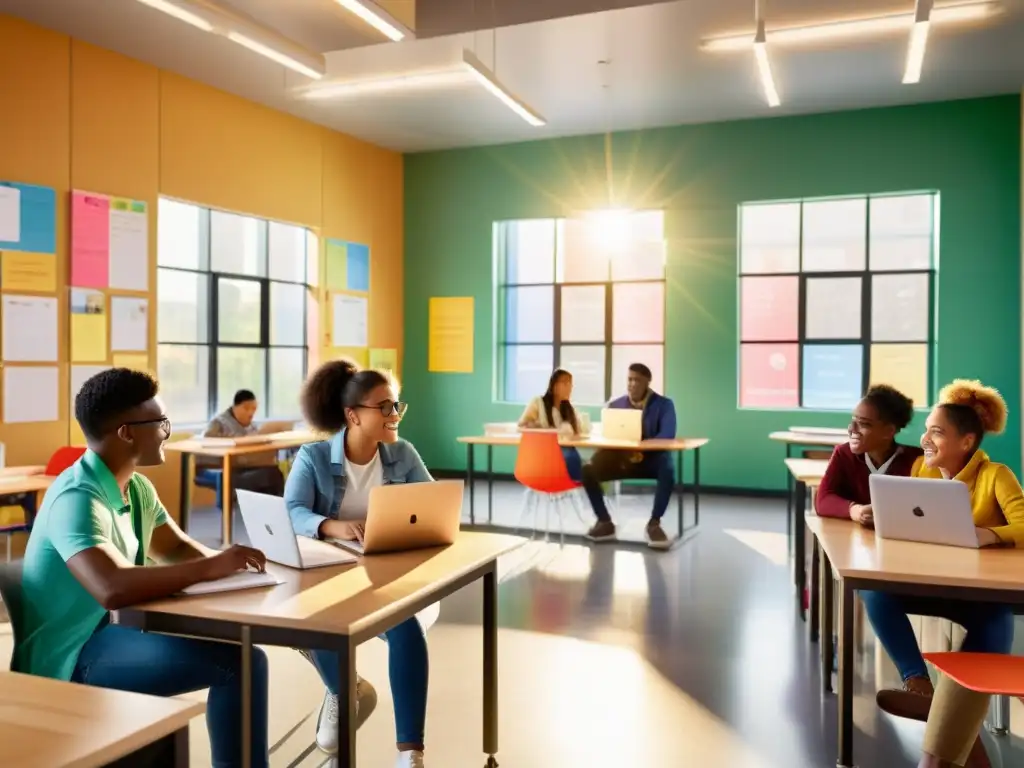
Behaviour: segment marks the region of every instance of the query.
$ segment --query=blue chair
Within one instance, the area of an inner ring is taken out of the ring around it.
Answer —
[[[223,509],[223,493],[222,489],[223,477],[223,470],[219,469],[203,468],[198,468],[195,474],[195,484],[200,487],[206,488],[214,491],[216,497],[215,504],[218,509]]]

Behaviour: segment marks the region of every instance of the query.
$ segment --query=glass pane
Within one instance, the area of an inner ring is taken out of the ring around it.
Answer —
[[[648,366],[652,373],[652,380],[651,387],[660,393],[664,393],[664,348],[662,344],[649,345],[617,345],[612,347],[612,363],[610,399],[626,393],[629,364],[642,363]]]
[[[261,231],[263,222],[257,219],[213,210],[210,215],[210,240],[212,271],[255,276],[264,276],[266,272],[265,244]]]
[[[307,357],[307,370],[314,370],[321,362],[321,346],[329,346],[329,338],[320,343],[321,309],[316,297],[316,292],[312,289],[307,289],[306,302],[307,311],[306,315],[307,323],[306,331],[308,340],[306,345]]]
[[[665,274],[666,246],[664,234],[664,215],[662,211],[638,211],[629,214],[628,241],[623,248],[613,253],[611,257],[611,279],[617,281],[663,279]]]
[[[894,387],[912,399],[916,407],[927,407],[931,401],[928,395],[928,348],[926,344],[872,344],[870,352],[870,383],[875,384],[888,384]]]
[[[798,408],[799,359],[799,346],[795,344],[742,344],[740,354],[740,408]]]
[[[893,274],[872,276],[872,341],[927,341],[929,325],[929,274]]]
[[[160,383],[160,393],[172,422],[182,423],[205,422],[209,417],[209,348],[205,346],[192,346],[159,344],[157,356],[157,373]]]
[[[158,265],[163,266],[197,270],[204,270],[208,268],[207,253],[204,246],[201,222],[201,209],[195,206],[162,198],[158,200]]]
[[[745,273],[795,273],[799,271],[800,225],[800,203],[781,203],[777,204],[747,204],[740,207],[740,272]]]
[[[805,203],[803,211],[803,271],[855,271],[864,269],[866,261],[867,198],[850,199],[818,201]]]
[[[268,249],[269,275],[271,279],[300,283],[305,283],[307,257],[306,230],[302,227],[274,222],[268,222]]]
[[[862,335],[862,279],[858,277],[848,278],[809,278],[806,282],[805,310],[806,338],[811,339],[860,339]]]
[[[554,286],[539,287],[511,288],[506,289],[506,341],[510,343],[553,341],[554,317]]]
[[[299,400],[300,392],[304,382],[305,349],[273,348],[269,350],[269,368],[270,374],[268,400],[266,407],[267,419],[299,419],[301,415]]]
[[[605,320],[606,286],[566,286],[561,289],[561,341],[566,342],[591,341],[605,342]]]
[[[880,271],[932,269],[933,208],[935,198],[931,195],[879,197],[870,199],[870,266],[872,270]]]
[[[301,285],[270,282],[270,345],[286,345],[305,346],[304,327],[306,320],[304,301],[307,289]]]
[[[225,343],[261,344],[260,326],[261,304],[261,285],[257,281],[238,279],[218,278],[218,342]]]
[[[546,391],[548,381],[554,368],[552,346],[513,346],[506,346],[504,399],[509,402],[524,403]]]
[[[802,404],[804,408],[839,410],[851,410],[861,398],[863,390],[863,346],[859,344],[846,345],[803,345],[803,391]]]
[[[558,366],[570,372],[573,376],[573,387],[572,402],[579,404],[595,405],[606,402],[605,381],[606,349],[605,345],[593,345],[591,346],[561,346]]]
[[[557,234],[558,238],[558,251],[557,278],[559,282],[569,283],[580,282],[604,282],[608,280],[610,272],[608,251],[596,241],[595,233],[589,228],[587,218],[578,217],[558,220]]]
[[[240,389],[250,389],[256,396],[259,405],[265,406],[266,350],[258,348],[217,347],[217,404],[218,412],[232,406],[234,394]]]
[[[661,282],[655,283],[626,283],[613,285],[613,309],[612,340],[617,343],[628,342],[658,343],[663,342],[665,333],[665,284]]]
[[[158,342],[206,343],[209,339],[209,277],[203,274],[160,268],[158,272],[157,294]]]
[[[740,340],[745,341],[796,341],[798,337],[799,303],[799,277],[741,277],[740,282]]]
[[[307,232],[306,245],[306,256],[307,260],[306,273],[306,283],[312,286],[319,286],[320,256],[320,239],[314,232]]]
[[[506,238],[506,280],[508,284],[550,283],[554,282],[555,266],[555,219],[535,219],[531,220],[509,221],[502,224]]]

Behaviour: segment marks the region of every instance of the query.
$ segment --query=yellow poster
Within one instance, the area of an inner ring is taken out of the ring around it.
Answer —
[[[369,367],[369,356],[367,347],[331,347],[325,357],[329,360],[334,360],[344,358],[352,360],[361,368]]]
[[[392,348],[369,348],[369,367],[371,368],[390,371],[397,374],[398,372],[398,359],[397,350]]]
[[[114,354],[112,359],[114,367],[125,368],[154,374],[150,366],[148,354]]]
[[[7,251],[0,256],[0,287],[7,291],[56,292],[56,257],[51,254],[43,254],[27,252],[17,252]]]
[[[473,348],[474,336],[474,299],[470,297],[432,297],[429,301],[429,313],[428,370],[432,372],[473,373],[474,352]]]
[[[93,290],[73,288],[71,292],[70,309],[70,343],[71,359],[72,363],[93,362],[106,362],[108,354],[108,334],[106,308],[106,298],[102,292]]]
[[[915,407],[927,407],[931,405],[931,399],[928,395],[928,350],[926,344],[872,344],[870,352],[870,384],[888,384],[898,389],[913,400]]]

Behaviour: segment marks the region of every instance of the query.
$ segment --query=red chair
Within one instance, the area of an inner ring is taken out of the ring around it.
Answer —
[[[44,474],[51,476],[57,476],[70,467],[84,455],[86,448],[79,446],[65,446],[60,448],[52,455],[47,464]]]
[[[533,509],[535,524],[541,502],[545,507],[545,540],[550,532],[549,519],[551,508],[555,508],[559,518],[561,541],[564,545],[565,530],[561,511],[565,503],[571,504],[578,517],[585,524],[580,505],[579,490],[582,484],[570,477],[558,439],[558,433],[554,430],[524,430],[521,435],[513,477],[526,489],[520,521]]]

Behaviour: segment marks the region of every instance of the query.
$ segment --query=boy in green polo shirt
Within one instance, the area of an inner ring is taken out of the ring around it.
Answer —
[[[110,623],[108,611],[172,595],[195,583],[220,578],[246,568],[264,569],[265,559],[260,551],[237,545],[220,553],[206,548],[183,533],[166,512],[149,480],[135,471],[137,467],[163,464],[163,446],[170,434],[170,424],[158,396],[158,383],[148,374],[116,367],[88,379],[75,399],[75,414],[90,448],[80,461],[60,475],[47,493],[29,539],[23,570],[23,632],[13,656],[12,670],[119,690],[169,696],[209,688],[207,717],[214,768],[241,766],[241,651],[235,645],[148,633]],[[265,768],[268,763],[267,720],[268,669],[265,654],[254,647],[252,659],[252,768]]]

